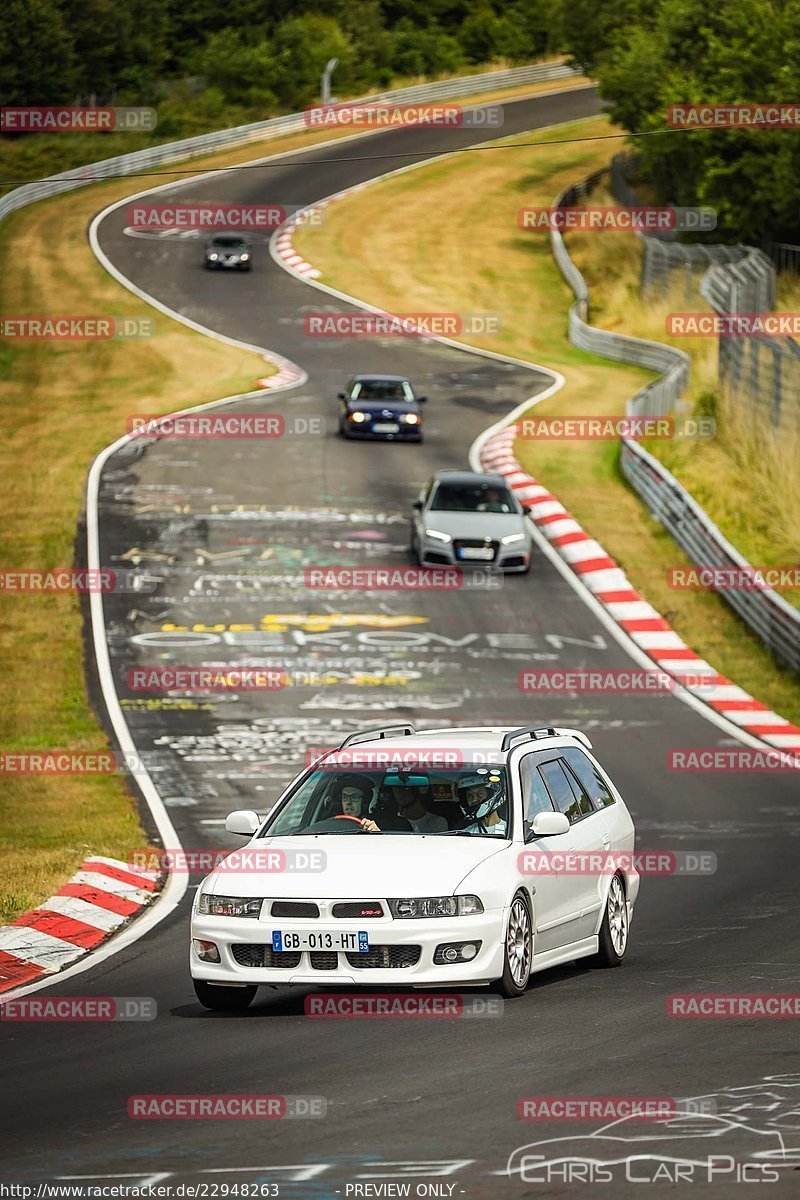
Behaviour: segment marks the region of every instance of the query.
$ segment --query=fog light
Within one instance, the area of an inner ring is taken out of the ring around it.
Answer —
[[[470,961],[477,956],[482,943],[478,942],[462,942],[439,945],[435,951],[433,960],[435,964],[450,964]]]
[[[217,963],[221,962],[218,947],[214,942],[197,939],[193,939],[193,946],[197,957],[203,961]]]

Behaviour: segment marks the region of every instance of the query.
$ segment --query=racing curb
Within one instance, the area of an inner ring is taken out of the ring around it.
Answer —
[[[748,734],[779,750],[800,750],[800,728],[767,707],[718,672],[687,645],[660,614],[633,587],[617,563],[596,540],[592,539],[549,490],[524,471],[514,456],[513,444],[519,432],[519,424],[511,424],[488,438],[480,448],[480,461],[484,469],[503,476],[520,501],[530,505],[530,517],[542,534],[631,640],[652,659],[660,670],[668,673],[689,692]]]
[[[267,390],[278,390],[304,382],[305,376],[302,370],[289,363],[284,363],[274,375],[255,380],[255,386]]]
[[[89,953],[130,921],[155,898],[159,887],[159,872],[133,869],[123,861],[93,855],[86,859],[79,870],[55,894],[35,909],[23,915],[10,925],[0,927],[0,993],[38,981],[45,976],[55,974]]]

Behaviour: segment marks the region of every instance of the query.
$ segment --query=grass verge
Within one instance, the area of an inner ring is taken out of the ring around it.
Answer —
[[[537,415],[621,415],[628,397],[650,376],[644,371],[595,358],[571,347],[566,336],[566,311],[573,298],[553,261],[547,234],[519,231],[516,214],[522,205],[549,205],[560,189],[606,164],[609,143],[557,143],[569,137],[589,138],[609,131],[604,118],[597,118],[536,135],[548,145],[528,148],[516,145],[531,136],[507,140],[508,152],[456,156],[374,185],[328,208],[324,228],[303,228],[295,238],[298,251],[322,271],[322,281],[389,311],[497,312],[504,326],[499,337],[469,339],[476,345],[553,367],[568,377],[565,389],[536,408]],[[666,584],[667,571],[690,563],[619,474],[617,445],[612,442],[536,443],[517,440],[517,455],[527,470],[544,482],[618,561],[636,586],[697,652],[732,679],[792,721],[800,722],[800,683],[775,666],[770,656],[716,593],[677,592]],[[599,319],[611,327],[637,325],[644,306],[631,294],[620,314],[603,278],[592,293],[600,302]],[[620,234],[603,234],[594,239],[610,258],[620,254]],[[430,213],[447,214],[447,219],[431,222]]]

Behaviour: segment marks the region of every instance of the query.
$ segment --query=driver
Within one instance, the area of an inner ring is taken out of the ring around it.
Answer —
[[[356,775],[346,775],[337,779],[333,792],[333,801],[339,805],[341,811],[339,815],[357,819],[363,828],[370,832],[380,832],[379,828],[375,821],[364,815],[372,794],[372,785],[369,779],[364,776]]]
[[[506,512],[507,506],[499,490],[495,488],[488,488],[485,492],[481,501],[477,507],[477,511],[486,512]]]
[[[506,805],[502,780],[498,775],[488,772],[469,775],[461,778],[456,785],[456,795],[467,823],[463,827],[472,833],[483,834],[488,832],[496,836],[506,835],[507,829]]]

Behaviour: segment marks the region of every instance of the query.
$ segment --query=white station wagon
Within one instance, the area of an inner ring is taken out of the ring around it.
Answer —
[[[245,1009],[261,985],[417,988],[492,985],[508,998],[522,995],[532,973],[585,956],[604,968],[618,965],[624,957],[639,878],[633,857],[635,827],[620,794],[592,754],[589,740],[581,731],[548,727],[422,729],[401,725],[352,734],[296,777],[265,819],[246,809],[228,815],[226,829],[250,839],[245,849],[222,862],[199,886],[192,911],[190,963],[196,994],[203,1005],[218,1010]]]

